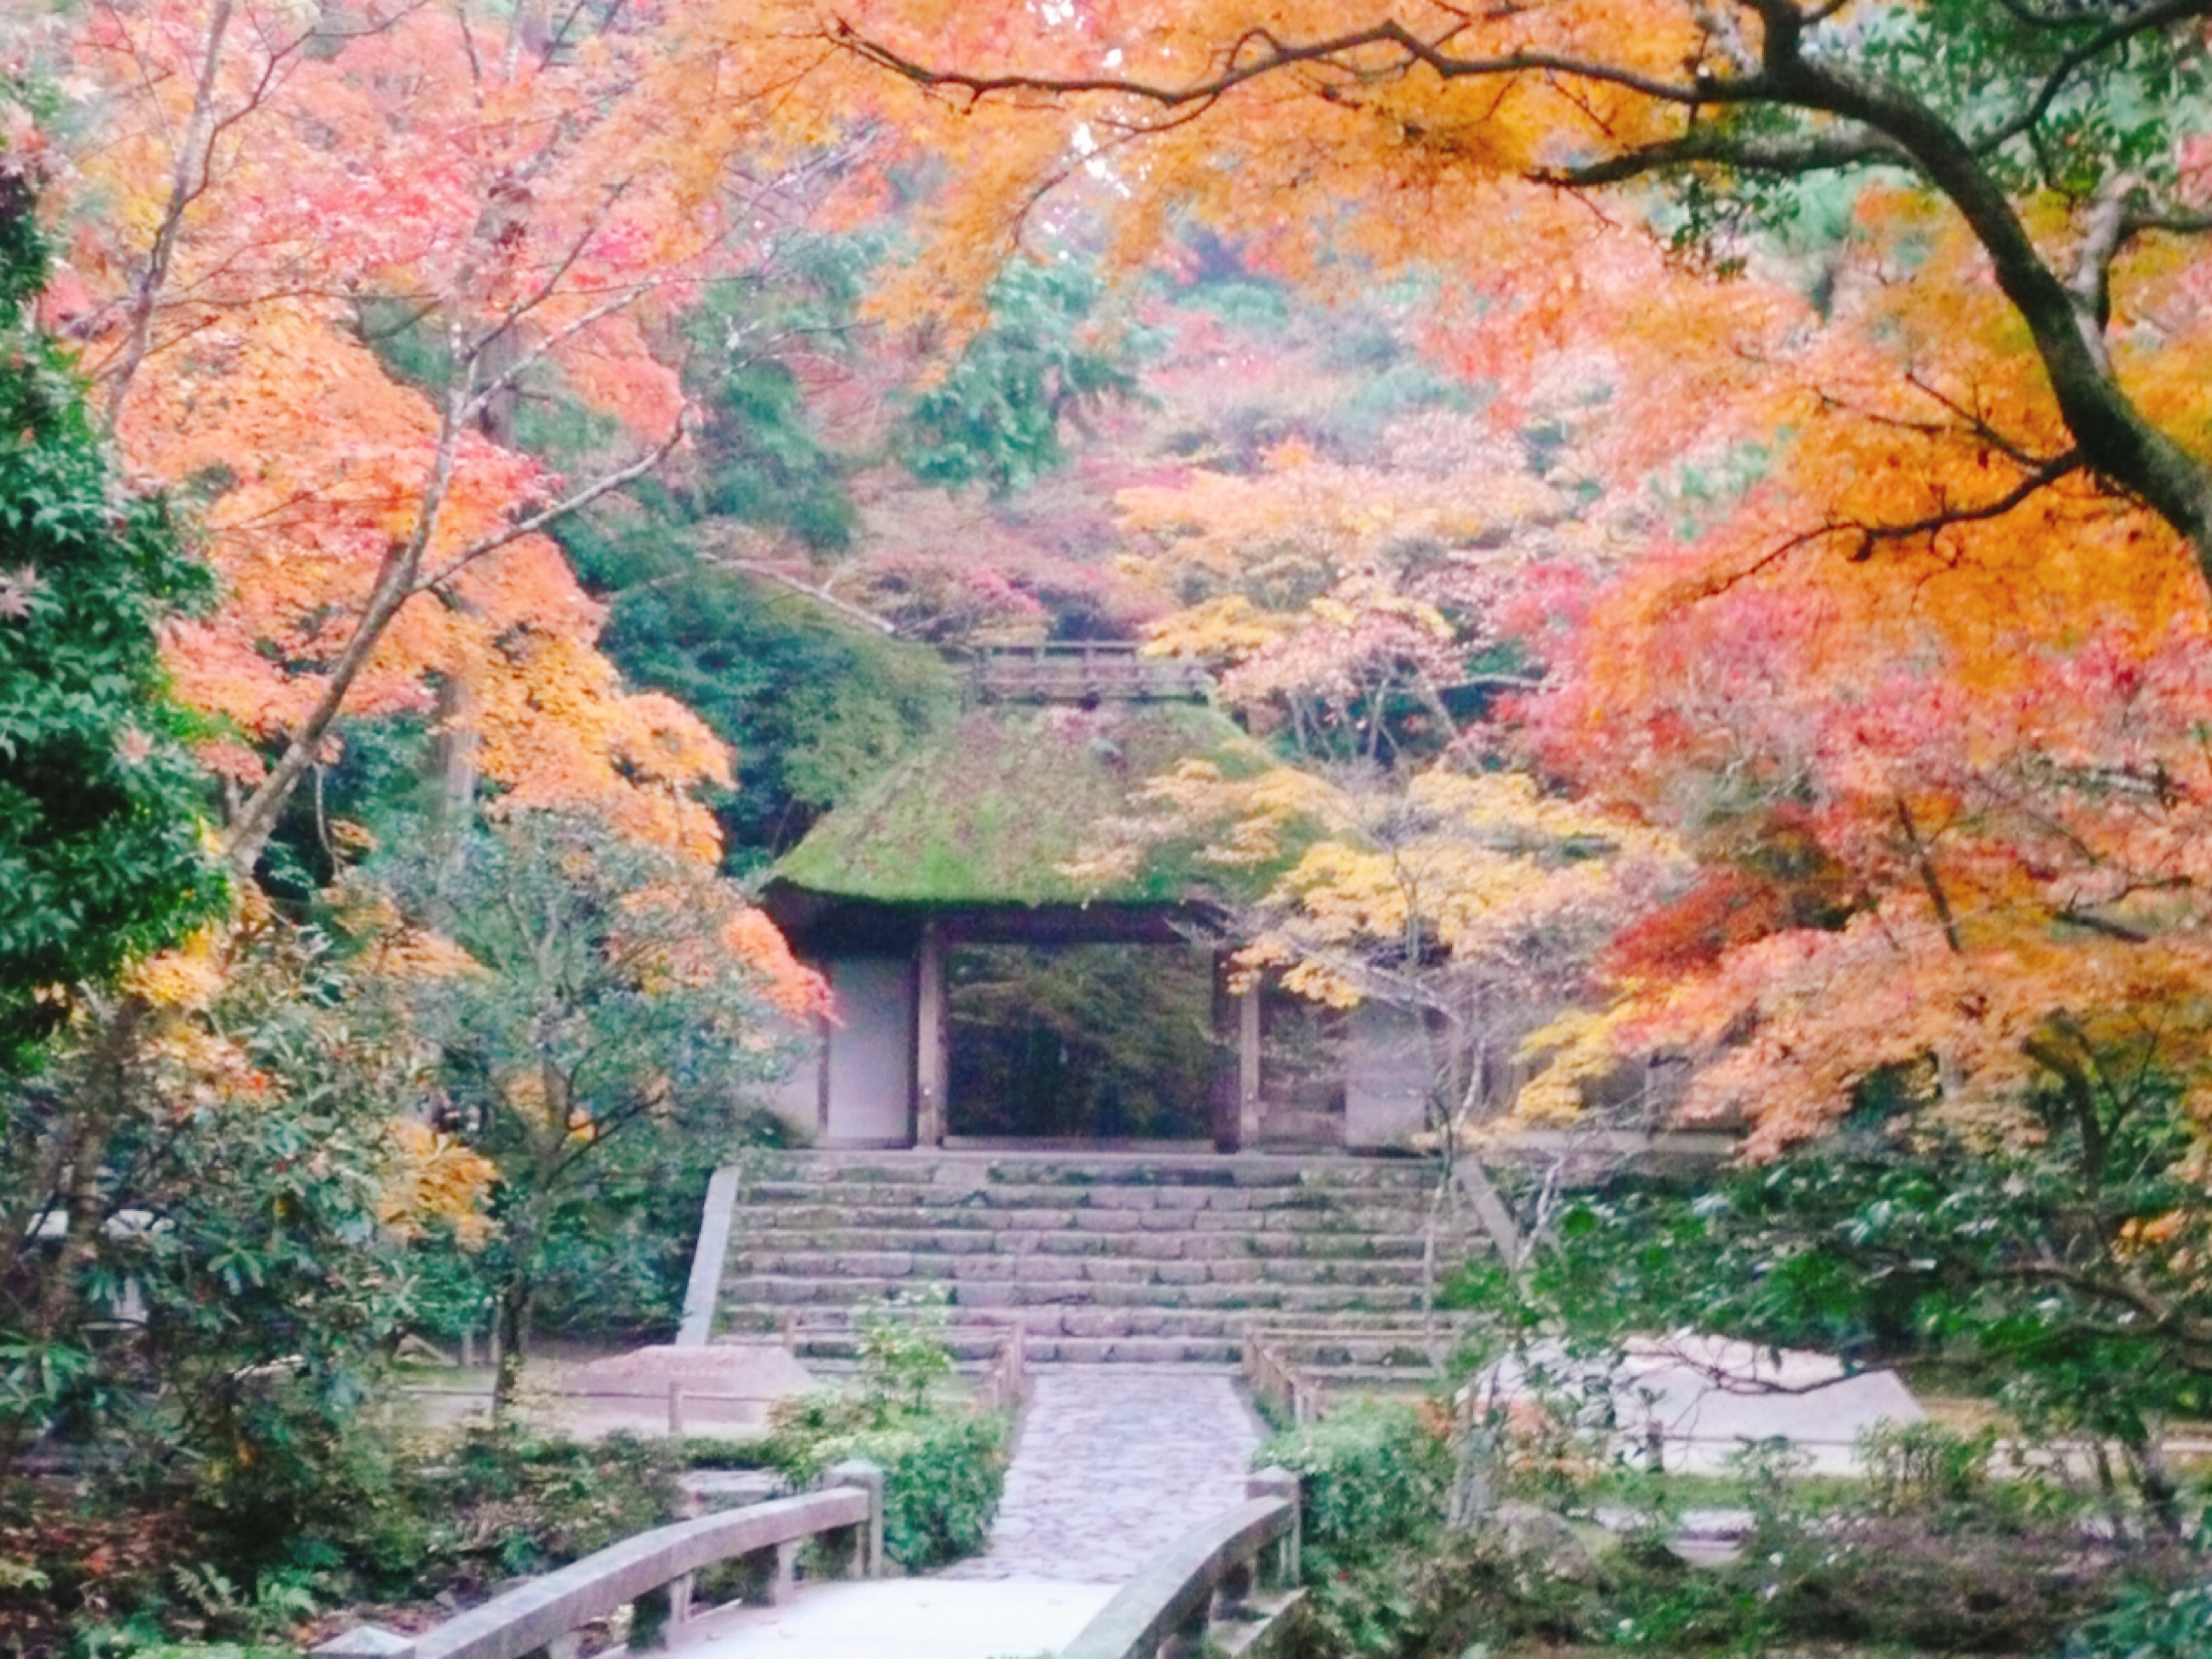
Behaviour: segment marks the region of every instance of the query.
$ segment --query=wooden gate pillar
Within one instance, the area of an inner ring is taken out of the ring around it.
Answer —
[[[1252,975],[1238,997],[1238,1145],[1247,1151],[1258,1146],[1263,1106],[1261,1089],[1262,1010],[1262,987],[1259,975]]]
[[[933,918],[924,923],[917,955],[916,992],[915,1139],[918,1146],[942,1145],[946,1131],[946,1099],[949,1069],[944,952],[939,922]]]

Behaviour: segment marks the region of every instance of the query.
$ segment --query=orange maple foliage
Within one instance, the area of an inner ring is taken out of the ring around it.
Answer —
[[[1275,269],[1341,282],[1357,270],[1433,261],[1457,281],[1461,303],[1438,321],[1503,439],[1542,418],[1558,451],[1541,480],[1581,509],[1559,571],[1516,574],[1492,613],[1444,632],[1344,551],[1348,516],[1275,480],[1207,480],[1131,498],[1132,519],[1184,590],[1212,588],[1159,638],[1239,664],[1231,685],[1297,684],[1359,662],[1361,633],[1440,683],[1457,648],[1512,636],[1546,668],[1547,686],[1508,711],[1521,759],[1601,809],[1675,831],[1708,865],[1686,897],[1627,932],[1610,958],[1619,1001],[1538,1036],[1554,1066],[1526,1109],[1560,1111],[1621,1056],[1660,1045],[1704,1058],[1694,1108],[1751,1117],[1769,1150],[1834,1121],[1872,1073],[1929,1064],[1952,1110],[1993,1112],[2028,1087],[2093,1087],[2098,1066],[2155,1065],[2196,1085],[2212,990],[2192,848],[2203,830],[2199,691],[2207,668],[2212,483],[2212,278],[2201,252],[2212,148],[2182,119],[2152,166],[2079,184],[1998,166],[1892,66],[1843,69],[1874,7],[1563,2],[1475,15],[1444,6],[1158,6],[1134,0],[949,18],[921,0],[882,0],[841,14],[856,52],[911,85],[916,105],[960,110],[980,144],[1021,128],[959,201],[964,227],[1016,225],[1043,173],[1087,153],[1122,188],[1125,246],[1153,246],[1177,214],[1197,214]],[[1666,201],[1580,192],[1709,161],[1784,174],[1846,172],[1870,154],[1891,164],[1830,192],[1841,216],[1820,235],[1713,237],[1687,259],[1653,226]],[[2070,89],[2023,69],[2024,133]],[[2153,26],[2125,17],[2065,74]],[[2201,24],[2166,16],[2158,40],[2201,50]],[[1787,117],[1766,130],[1726,118],[1745,106]],[[1280,577],[1291,602],[1263,603],[1257,583]],[[1990,120],[2016,87],[1989,81]]]
[[[709,10],[672,8],[563,42],[533,32],[551,23],[520,12],[502,38],[459,7],[372,8],[345,20],[252,0],[147,0],[71,20],[65,84],[99,142],[81,145],[63,209],[74,234],[52,321],[89,342],[84,359],[112,404],[124,454],[137,466],[204,498],[210,545],[229,602],[172,642],[180,689],[240,732],[209,755],[250,792],[240,832],[249,857],[277,797],[323,749],[331,715],[437,711],[510,804],[601,810],[640,833],[711,855],[714,826],[689,792],[728,777],[726,756],[701,723],[667,699],[629,695],[593,644],[601,616],[539,527],[603,483],[566,481],[499,441],[518,387],[550,381],[633,434],[634,472],[680,436],[676,372],[651,350],[657,326],[697,283],[742,266],[748,224],[727,183],[736,164],[771,167],[817,135],[715,93],[713,78],[743,70]],[[418,388],[398,380],[364,339],[363,300],[425,323],[449,359],[446,384]]]

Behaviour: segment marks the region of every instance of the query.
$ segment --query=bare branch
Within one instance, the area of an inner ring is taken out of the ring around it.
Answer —
[[[471,542],[431,574],[415,580],[409,593],[433,592],[475,562],[523,538],[538,533],[650,472],[678,446],[690,430],[690,414],[687,408],[668,432],[652,449],[559,500],[499,530]]]
[[[131,382],[150,346],[154,305],[164,286],[182,234],[184,216],[192,200],[205,189],[207,180],[201,162],[213,140],[212,130],[224,40],[234,13],[234,0],[217,0],[207,26],[207,41],[187,127],[174,155],[168,197],[147,255],[146,264],[132,290],[125,343],[108,388],[107,423],[112,430],[118,422]]]
[[[1448,52],[1444,44],[1462,31],[1457,27],[1434,40],[1425,40],[1394,20],[1312,42],[1286,43],[1261,30],[1242,36],[1222,58],[1223,69],[1210,76],[1176,86],[1118,76],[1055,76],[1018,73],[987,75],[927,66],[860,32],[841,17],[833,40],[841,47],[923,88],[962,91],[974,102],[998,94],[1033,92],[1057,96],[1113,94],[1173,109],[1215,100],[1243,85],[1298,66],[1332,68],[1360,79],[1373,78],[1342,61],[1351,55],[1376,46],[1396,49],[1399,71],[1419,64],[1446,81],[1537,74],[1617,87],[1663,102],[1688,107],[1755,104],[1773,96],[1762,77],[1697,76],[1687,82],[1660,80],[1598,61],[1537,51],[1469,58]],[[1246,57],[1245,47],[1257,43],[1263,49]]]
[[[1850,556],[1854,563],[1866,561],[1882,544],[1926,537],[1958,525],[1993,520],[2007,515],[2059,480],[2084,469],[2088,462],[2079,450],[2071,450],[2028,473],[2013,489],[1990,501],[1969,507],[1946,509],[1914,521],[1872,525],[1858,524],[1836,524],[1828,527],[1828,533],[1856,536],[1858,544]]]

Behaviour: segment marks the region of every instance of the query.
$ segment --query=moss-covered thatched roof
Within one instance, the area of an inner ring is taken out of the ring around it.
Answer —
[[[993,704],[969,711],[944,737],[910,752],[873,785],[835,809],[773,870],[774,879],[817,893],[900,904],[1179,903],[1195,896],[1194,868],[1187,854],[1157,855],[1130,879],[1105,887],[1070,877],[1062,869],[1096,842],[1101,821],[1137,812],[1134,794],[1147,779],[1189,758],[1210,758],[1232,773],[1253,765],[1236,726],[1217,710],[1193,703],[1111,703],[1099,706]]]

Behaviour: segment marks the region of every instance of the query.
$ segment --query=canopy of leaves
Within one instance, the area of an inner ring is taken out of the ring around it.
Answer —
[[[989,291],[990,322],[942,377],[913,394],[898,442],[904,466],[924,482],[956,488],[980,482],[1002,495],[1066,461],[1063,425],[1108,397],[1130,395],[1137,383],[1121,360],[1086,337],[1085,326],[1101,297],[1098,278],[1068,255],[1047,264],[1018,259],[1008,265]]]
[[[627,838],[592,819],[519,812],[460,840],[395,854],[380,870],[416,916],[443,932],[419,931],[398,987],[435,1058],[439,1120],[497,1170],[491,1210],[500,1227],[490,1248],[506,1353],[519,1359],[541,1284],[570,1234],[592,1231],[592,1212],[604,1195],[625,1193],[653,1169],[699,1180],[741,1142],[749,1089],[772,1075],[780,1060],[775,1035],[820,1007],[818,982],[793,963],[779,934],[731,883],[684,856]],[[514,1381],[511,1363],[501,1376],[502,1398]]]
[[[957,674],[934,650],[881,637],[760,578],[716,569],[677,549],[661,556],[673,569],[657,577],[644,559],[628,559],[627,573],[646,577],[615,594],[604,647],[633,682],[676,698],[694,711],[744,759],[732,788],[715,803],[729,858],[746,863],[790,848],[819,816],[873,780],[911,745],[937,737],[958,712]],[[581,561],[589,578],[601,569],[596,558]]]
[[[28,156],[0,147],[0,1072],[23,1065],[32,1044],[64,1015],[70,986],[111,979],[124,963],[169,945],[220,908],[227,888],[206,847],[205,778],[186,748],[204,729],[173,698],[157,645],[163,622],[212,599],[212,586],[164,499],[124,488],[96,432],[71,358],[35,326],[32,307],[48,273]]]

